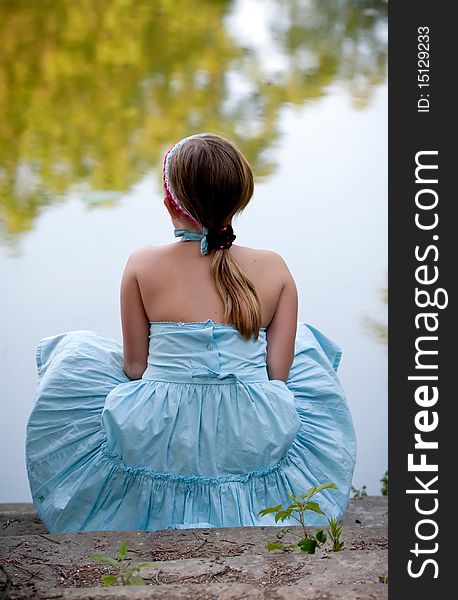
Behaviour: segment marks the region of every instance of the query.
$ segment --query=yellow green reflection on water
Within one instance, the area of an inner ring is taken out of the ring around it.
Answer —
[[[274,0],[260,3],[269,8],[269,44],[284,61],[272,70],[259,51],[240,42],[228,20],[239,4],[226,0],[89,0],[0,0],[0,227],[0,239],[11,243],[31,228],[42,207],[64,201],[68,192],[78,190],[91,202],[112,204],[120,193],[126,192],[150,170],[159,167],[164,150],[177,139],[196,131],[212,131],[235,140],[250,160],[258,177],[268,176],[275,167],[272,151],[279,136],[278,119],[280,109],[287,104],[300,105],[324,95],[331,83],[343,82],[351,92],[355,108],[363,109],[369,103],[373,87],[384,81],[386,68],[386,41],[379,31],[386,20],[386,3],[382,1],[328,0]]]

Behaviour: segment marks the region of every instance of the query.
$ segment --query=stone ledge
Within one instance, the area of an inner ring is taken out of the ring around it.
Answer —
[[[173,600],[386,600],[388,596],[388,585],[378,584],[351,584],[333,585],[318,589],[309,586],[299,585],[282,586],[274,589],[260,589],[248,584],[233,583],[231,584],[196,584],[192,586],[182,586],[172,585],[167,587],[166,598]],[[64,600],[164,600],[164,590],[160,587],[153,588],[145,587],[128,588],[124,587],[112,587],[110,588],[50,589],[45,593],[37,591],[35,596],[27,596],[14,594],[10,596],[10,600],[25,600],[30,597],[39,600],[50,600],[55,597]]]
[[[73,600],[92,600],[162,598],[194,600],[207,599],[238,600],[262,598],[268,600],[377,600],[386,598],[388,586],[380,582],[387,576],[387,498],[367,497],[359,500],[352,499],[344,519],[342,536],[345,546],[341,552],[333,553],[328,545],[319,549],[314,556],[299,553],[267,552],[265,545],[282,535],[282,527],[258,527],[157,531],[98,531],[48,534],[30,505],[0,505],[0,560],[14,584],[9,596],[11,600],[58,598]],[[147,586],[130,586],[98,587],[101,575],[111,573],[110,568],[89,559],[92,553],[114,556],[123,540],[127,542],[129,556],[133,563],[153,561],[155,568],[141,570]],[[289,537],[300,532],[300,527],[291,527]],[[0,572],[0,583],[5,581],[5,575]],[[309,532],[317,531],[315,527],[307,527]]]

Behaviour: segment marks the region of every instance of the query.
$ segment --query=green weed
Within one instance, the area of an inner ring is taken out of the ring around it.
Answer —
[[[353,497],[356,498],[360,499],[367,496],[366,485],[364,485],[359,489],[352,486],[351,487],[351,492],[353,493]]]
[[[327,542],[327,535],[321,528],[314,535],[307,531],[305,524],[305,515],[308,510],[325,515],[318,502],[311,499],[318,493],[325,489],[338,489],[334,483],[329,482],[318,486],[314,486],[299,496],[288,495],[292,502],[286,509],[281,504],[260,510],[258,514],[262,516],[275,513],[275,522],[284,521],[288,518],[292,518],[298,522],[302,529],[302,537],[298,542],[289,544],[282,541],[270,542],[266,545],[266,549],[270,551],[279,549],[285,552],[290,552],[299,547],[302,552],[308,554],[314,554],[317,549]],[[333,544],[333,552],[342,549],[343,544],[340,540],[341,530],[337,521],[328,519],[330,524],[329,535],[334,535]],[[289,530],[281,530],[280,534],[276,534],[278,539],[282,539]]]
[[[342,550],[345,544],[341,540],[342,528],[337,519],[330,517],[332,518],[328,518],[329,527],[328,532],[330,540],[332,543],[332,551],[337,552]]]
[[[145,562],[132,566],[130,560],[127,555],[127,543],[123,541],[115,557],[110,557],[99,554],[93,554],[88,558],[110,566],[117,571],[115,575],[103,575],[101,578],[101,584],[108,586],[112,586],[117,584],[126,585],[145,585],[144,579],[138,575],[139,571],[145,567],[154,567],[154,563],[150,562]]]

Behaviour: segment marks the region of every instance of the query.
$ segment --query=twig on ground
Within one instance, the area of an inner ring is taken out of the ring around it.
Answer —
[[[11,524],[15,522],[19,522],[19,519],[15,518],[9,519],[11,518],[7,518],[2,527],[4,529],[8,527]]]
[[[58,544],[60,545],[61,543],[60,541],[52,539],[52,538],[45,536],[47,535],[41,534],[37,534],[44,539],[53,543]]]
[[[20,566],[15,562],[13,560],[12,564],[14,568],[22,571],[26,573],[32,577],[36,577],[42,580],[46,579],[38,573],[34,573],[25,568]]]

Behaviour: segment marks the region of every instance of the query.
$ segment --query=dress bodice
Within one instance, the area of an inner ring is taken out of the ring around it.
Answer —
[[[167,321],[150,323],[148,366],[142,378],[149,379],[180,382],[216,383],[234,378],[242,382],[259,382],[268,380],[266,365],[266,330],[261,328],[258,339],[246,340],[233,325],[219,323],[209,320],[198,322],[179,322]]]

